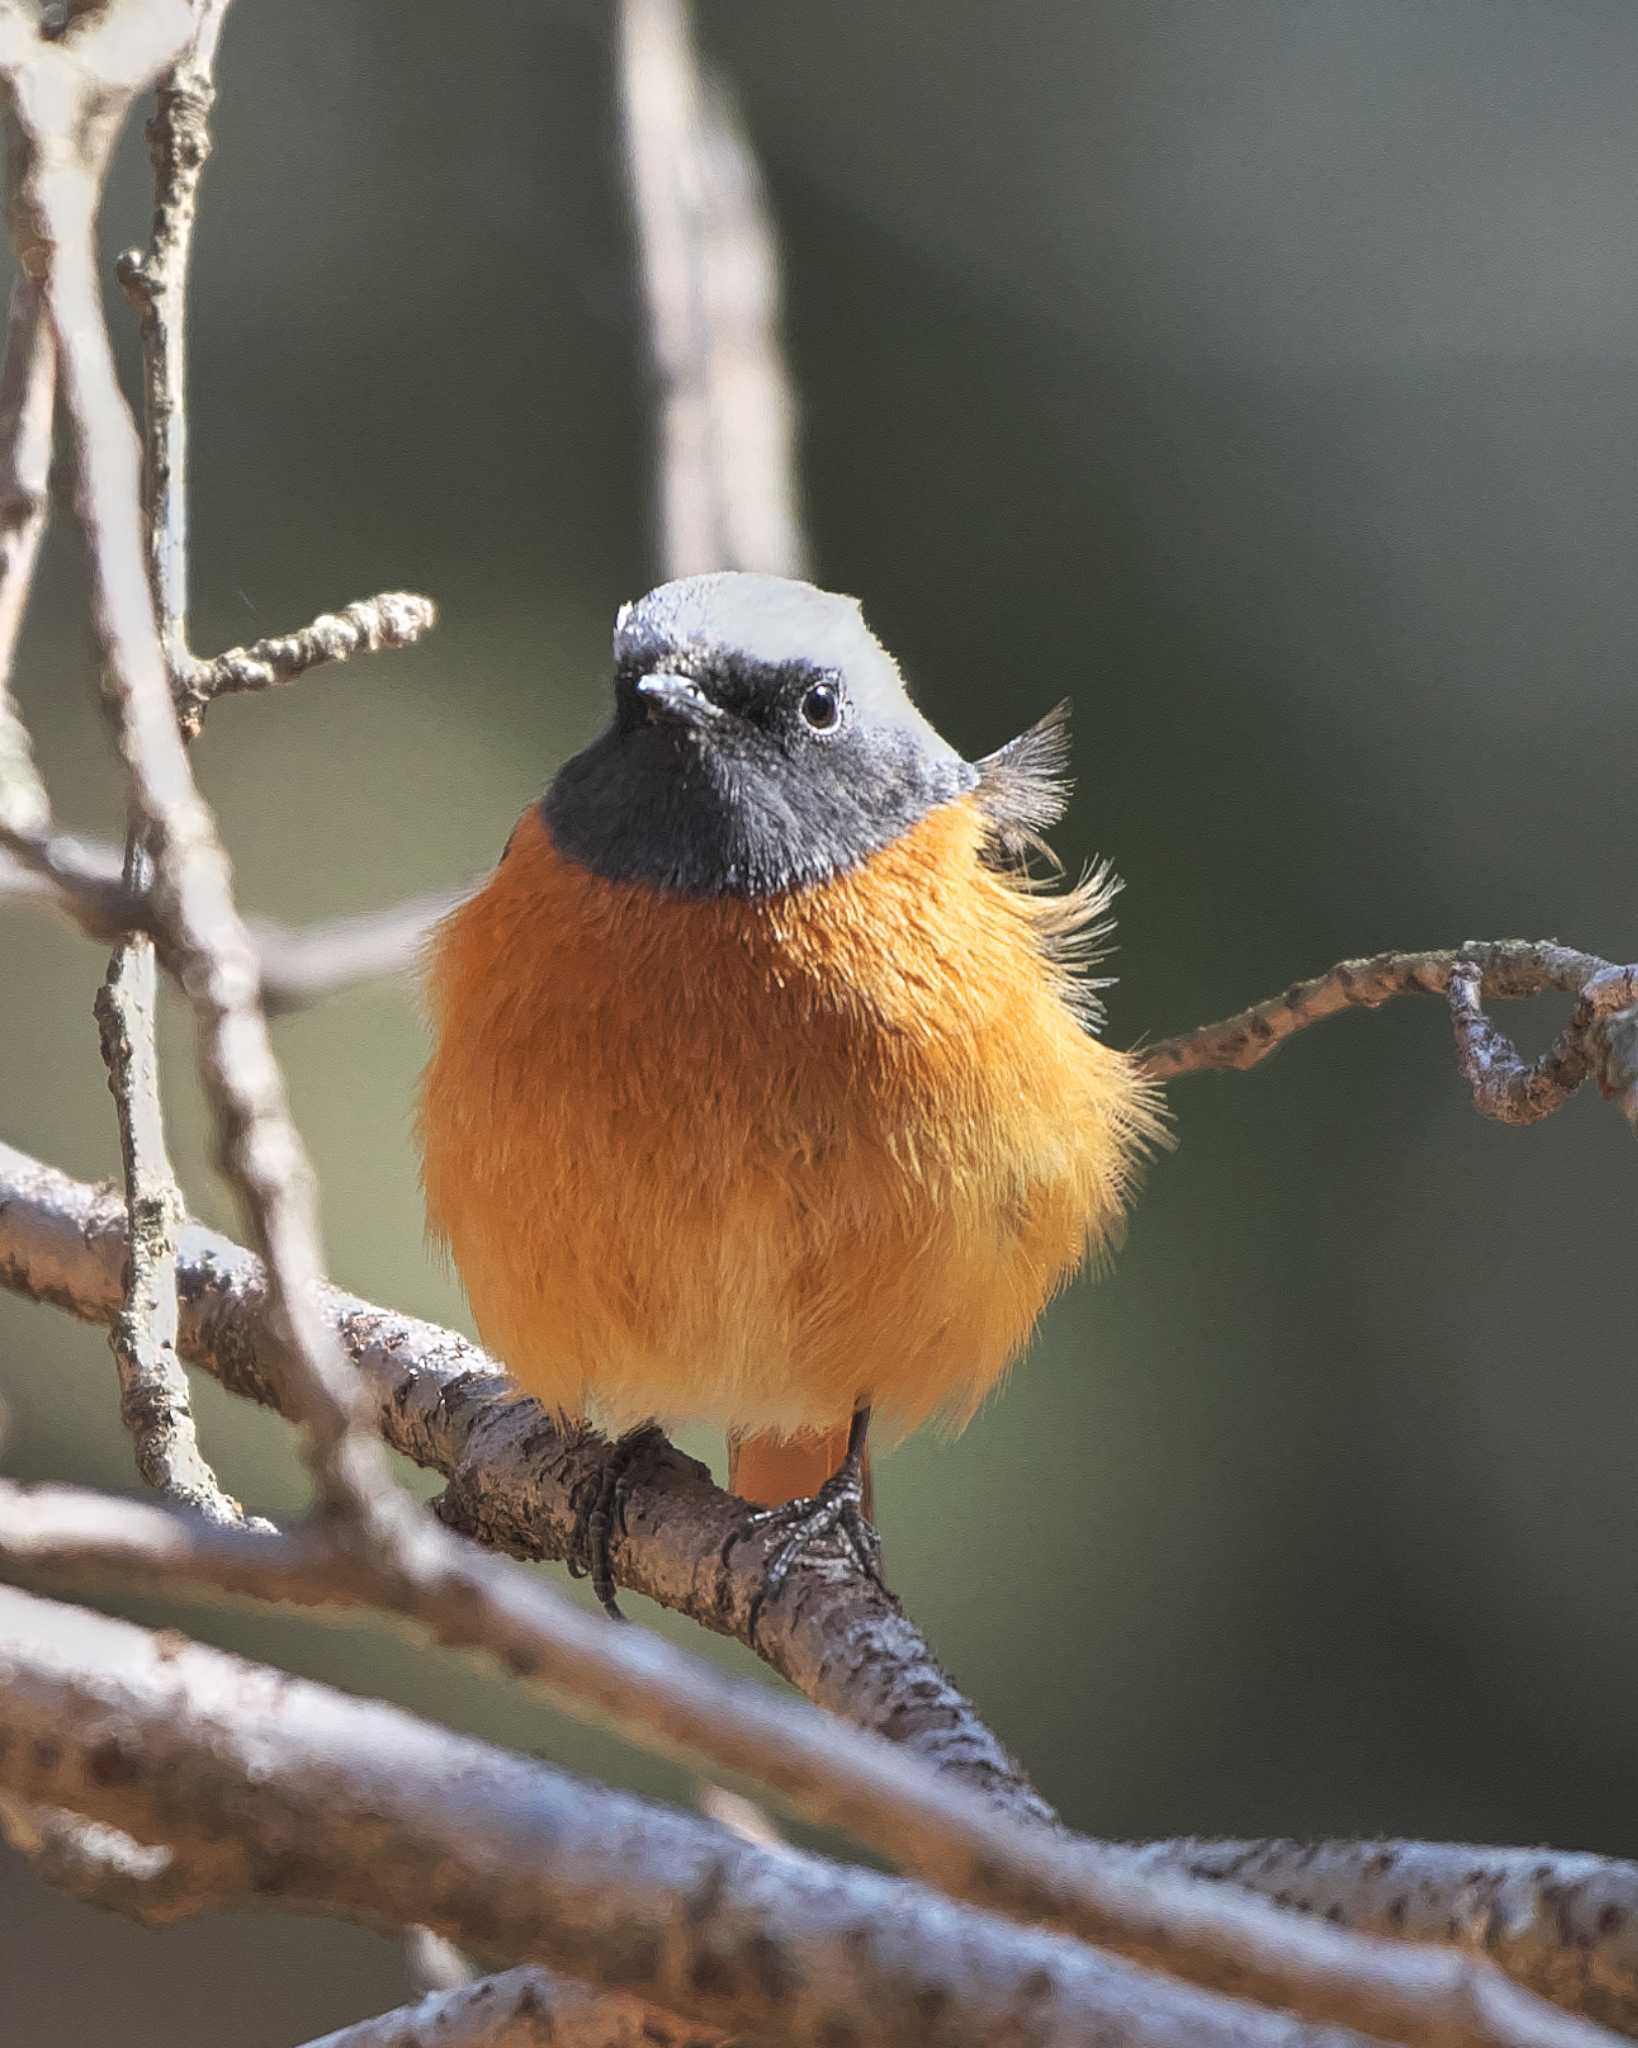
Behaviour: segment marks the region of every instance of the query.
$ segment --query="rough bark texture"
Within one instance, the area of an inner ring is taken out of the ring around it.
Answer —
[[[760,1850],[702,1819],[670,1813],[422,1723],[405,1714],[102,1617],[0,1589],[0,1783],[25,1800],[63,1807],[210,1862],[217,1894],[393,1925],[419,1921],[477,1954],[546,1962],[713,2027],[767,2029],[796,2048],[917,2040],[936,2048],[1079,2048],[1102,2038],[1140,2048],[1337,2048],[1354,2037],[1181,1987],[1104,1958],[1065,1938],[1013,1925],[898,1881],[793,1852]],[[1563,2021],[1565,2045],[1590,2038]]]

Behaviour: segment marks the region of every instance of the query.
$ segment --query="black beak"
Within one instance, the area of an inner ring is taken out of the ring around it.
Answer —
[[[651,717],[701,727],[716,723],[727,715],[694,680],[673,673],[658,672],[641,677],[635,684],[636,691],[647,702]]]

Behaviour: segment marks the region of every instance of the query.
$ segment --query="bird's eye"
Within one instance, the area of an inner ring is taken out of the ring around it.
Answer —
[[[837,689],[829,683],[819,682],[809,687],[801,699],[800,712],[807,725],[816,732],[827,732],[835,729],[841,719],[841,701]]]

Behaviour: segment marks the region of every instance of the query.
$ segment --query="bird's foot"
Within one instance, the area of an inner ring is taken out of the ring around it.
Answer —
[[[590,1578],[594,1593],[607,1614],[618,1621],[626,1618],[618,1606],[611,1551],[616,1526],[623,1530],[626,1501],[644,1463],[654,1453],[670,1446],[659,1424],[649,1422],[629,1430],[607,1445],[595,1475],[595,1484],[587,1482],[582,1502],[578,1506],[576,1530],[566,1562],[571,1577]]]
[[[851,1450],[837,1471],[812,1495],[758,1510],[747,1517],[744,1527],[746,1534],[763,1535],[774,1533],[784,1537],[767,1561],[761,1584],[752,1600],[748,1634],[754,1643],[764,1608],[779,1597],[794,1566],[819,1547],[874,1583],[882,1584],[880,1537],[864,1511],[865,1485],[862,1454]]]

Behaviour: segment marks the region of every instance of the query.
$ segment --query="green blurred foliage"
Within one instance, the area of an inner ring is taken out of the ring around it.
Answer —
[[[1625,0],[1457,0],[1393,9],[1353,0],[713,3],[704,26],[743,88],[783,231],[811,513],[823,580],[859,592],[937,722],[970,752],[992,746],[1067,691],[1077,701],[1079,790],[1061,850],[1111,853],[1128,879],[1111,1030],[1125,1043],[1221,1013],[1350,952],[1522,931],[1632,957],[1638,294],[1631,239],[1638,20]],[[1029,1362],[959,1442],[919,1439],[886,1462],[880,1494],[892,1577],[953,1668],[1077,1825],[1109,1832],[1400,1832],[1631,1850],[1633,1687],[1632,1140],[1594,1099],[1524,1134],[1471,1115],[1431,1004],[1317,1031],[1257,1073],[1177,1086],[1178,1152],[1156,1167],[1113,1276],[1057,1305]],[[199,752],[252,909],[295,919],[374,904],[478,871],[548,772],[600,719],[610,614],[654,578],[646,525],[650,428],[612,110],[608,15],[590,0],[484,11],[242,0],[228,28],[193,301],[196,642],[210,651],[382,587],[430,590],[445,622],[425,647],[220,708]],[[239,1918],[151,1936],[66,1904],[8,1862],[0,1895],[0,1991],[18,2040],[282,2046],[402,1995],[393,1948],[353,1931]],[[408,1115],[424,1038],[411,990],[378,987],[279,1025],[297,1109],[321,1171],[332,1270],[361,1292],[461,1323],[459,1291],[423,1248]],[[4,1134],[82,1173],[109,1172],[116,1154],[88,1008],[101,963],[54,922],[19,910],[2,922]],[[688,1783],[462,1664],[372,1631],[198,1610],[197,1633],[671,1797]],[[9,1470],[131,1486],[101,1335],[0,1299]],[[96,713],[75,550],[54,547],[20,671],[44,766],[68,822],[113,836],[121,803]],[[229,1483],[260,1507],[294,1509],[302,1493],[283,1427],[201,1386],[201,1425]],[[225,1225],[179,1018],[165,1047],[175,1147],[194,1206]],[[109,218],[110,250],[143,230],[146,167],[128,137]],[[1536,1044],[1557,1021],[1510,1016]]]

